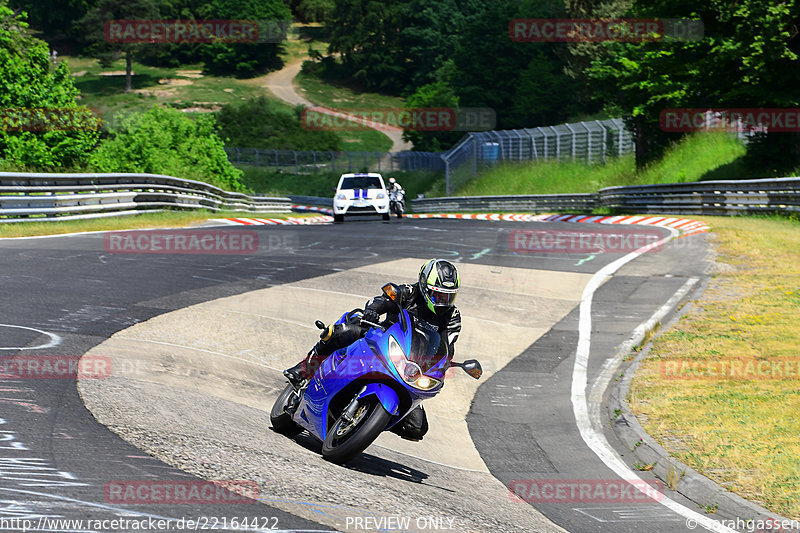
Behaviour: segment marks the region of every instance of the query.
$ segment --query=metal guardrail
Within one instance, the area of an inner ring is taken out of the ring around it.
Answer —
[[[473,196],[436,198],[413,200],[411,202],[413,213],[430,213],[456,211],[472,212],[476,211],[507,212],[541,212],[566,211],[591,212],[597,205],[597,194],[552,194],[548,195],[492,196],[477,197]]]
[[[791,212],[800,211],[800,177],[772,179],[714,181],[671,184],[612,187],[603,189],[598,192],[600,206],[632,213],[668,213],[686,215],[728,215],[746,213]]]
[[[213,211],[227,210],[260,213],[290,212],[292,201],[289,197],[265,197],[229,192],[202,182],[155,174],[34,174],[1,172],[0,177],[0,222],[40,221],[82,219],[136,214],[145,211],[160,211],[166,209],[207,209]]]
[[[458,212],[525,211],[529,212],[568,211],[589,212],[597,208],[606,208],[616,212],[687,215],[728,215],[748,213],[800,212],[800,177],[774,179],[715,181],[637,186],[624,186],[605,188],[593,194],[464,197],[453,197],[411,200],[413,212],[424,213],[445,211]]]
[[[44,221],[78,219],[125,215],[169,209],[205,209],[213,211],[227,210],[253,213],[290,212],[293,204],[331,207],[333,198],[308,196],[267,197],[228,192],[203,182],[153,174],[42,174],[0,173],[0,222]],[[612,187],[603,189],[593,194],[571,194],[434,198],[410,200],[412,211],[417,213],[501,211],[544,212],[589,212],[598,208],[607,208],[617,212],[686,215],[727,215],[745,213],[800,212],[800,177],[773,179],[703,182]]]

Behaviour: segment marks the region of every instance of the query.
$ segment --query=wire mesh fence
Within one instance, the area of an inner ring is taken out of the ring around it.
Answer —
[[[230,147],[226,149],[229,160],[237,166],[246,165],[272,168],[277,172],[283,172],[301,175],[322,172],[340,173],[366,171],[388,172],[397,171],[444,171],[445,166],[440,153],[416,152],[411,151],[394,153],[386,152],[314,151],[273,150],[266,149]]]
[[[634,152],[633,140],[622,119],[609,119],[601,121],[590,121],[532,128],[470,133],[444,155],[448,194],[469,179],[475,177],[480,169],[492,166],[500,162],[517,162],[539,159],[551,159],[587,163],[605,163],[608,157],[620,156]]]
[[[632,153],[634,149],[632,137],[625,127],[622,119],[606,119],[532,128],[468,133],[456,146],[445,152],[352,152],[272,150],[249,148],[225,148],[229,158],[234,164],[270,167],[278,171],[302,174],[321,172],[346,172],[369,171],[385,172],[400,171],[422,171],[445,172],[447,194],[468,180],[476,176],[479,170],[503,162],[549,159],[590,163],[605,163],[607,158]]]

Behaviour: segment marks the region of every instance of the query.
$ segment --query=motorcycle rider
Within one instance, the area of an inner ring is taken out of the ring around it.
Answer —
[[[460,284],[460,277],[455,265],[447,260],[431,259],[423,264],[416,283],[399,285],[402,297],[401,306],[420,320],[425,321],[441,335],[439,354],[448,356],[448,361],[452,360],[454,353],[454,345],[461,331],[461,316],[454,303]],[[328,325],[320,335],[320,340],[311,350],[306,357],[295,366],[283,372],[292,385],[299,388],[305,380],[311,379],[322,362],[335,351],[354,343],[362,334],[362,326],[352,323]],[[427,416],[420,405],[409,414],[391,430],[409,440],[420,440],[428,429]],[[363,320],[379,324],[381,315],[387,314],[386,323],[397,322],[397,306],[390,298],[383,294],[369,300],[364,309]]]
[[[387,191],[390,193],[397,191],[402,191],[404,190],[394,177],[390,177],[389,180],[389,184],[387,187]]]

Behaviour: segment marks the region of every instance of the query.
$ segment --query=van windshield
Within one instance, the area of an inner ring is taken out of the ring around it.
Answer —
[[[343,179],[341,185],[340,189],[383,189],[380,179],[378,177],[370,176],[357,176],[355,177],[348,177]]]

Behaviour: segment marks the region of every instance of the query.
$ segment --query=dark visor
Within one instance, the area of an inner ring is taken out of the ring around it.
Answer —
[[[457,293],[453,291],[444,292],[435,288],[429,288],[429,295],[434,304],[438,306],[448,306],[453,305],[455,299],[457,295]]]

